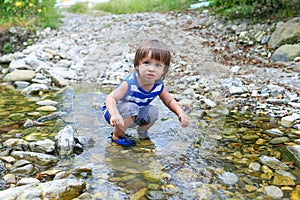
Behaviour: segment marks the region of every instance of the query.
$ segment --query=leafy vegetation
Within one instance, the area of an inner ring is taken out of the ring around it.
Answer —
[[[226,16],[232,19],[237,18],[265,19],[279,19],[286,18],[299,15],[300,13],[300,5],[299,0],[213,0],[211,6],[212,10],[216,13]]]
[[[57,28],[59,25],[59,21],[60,15],[57,11],[54,6],[56,2],[55,0],[0,0],[0,23],[2,27],[13,25],[22,26],[32,26],[32,27],[36,26],[44,28],[45,27]]]
[[[176,11],[181,11],[188,8],[191,4],[199,2],[198,0],[110,0],[109,2],[98,4],[94,7],[95,10],[99,10],[116,14],[128,14],[133,13],[148,12],[157,11],[161,12]]]
[[[77,3],[73,5],[72,5],[68,8],[66,9],[68,12],[80,14],[87,13],[88,11],[88,7],[87,3]]]

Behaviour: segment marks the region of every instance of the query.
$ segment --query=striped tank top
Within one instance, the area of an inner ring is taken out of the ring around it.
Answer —
[[[156,82],[150,91],[146,92],[148,91],[143,90],[141,86],[138,83],[136,75],[136,72],[133,72],[124,80],[127,81],[128,85],[128,89],[124,97],[117,102],[132,102],[136,104],[140,107],[146,106],[150,104],[158,95],[160,95],[164,88],[164,83],[161,81]]]
[[[117,103],[133,102],[139,106],[139,108],[149,105],[158,95],[160,95],[164,88],[164,83],[161,81],[157,81],[154,85],[151,90],[147,92],[148,91],[143,90],[138,83],[136,76],[136,72],[132,72],[125,80],[128,84],[128,88],[126,93],[123,98],[118,101]],[[110,116],[105,103],[104,104],[102,108],[102,112],[105,118],[108,122],[108,124],[110,120]]]

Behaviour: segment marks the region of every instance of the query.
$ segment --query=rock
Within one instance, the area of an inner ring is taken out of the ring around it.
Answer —
[[[299,200],[300,198],[300,185],[297,185],[296,187],[291,194],[290,199],[291,200]]]
[[[31,70],[16,70],[11,72],[4,76],[3,80],[8,82],[9,81],[31,81],[31,79],[35,76],[35,72]]]
[[[294,186],[295,184],[294,180],[291,177],[287,176],[283,176],[276,174],[275,174],[273,179],[273,183],[271,184],[278,186]]]
[[[293,59],[297,57],[296,56],[300,55],[300,45],[296,44],[292,45],[284,45],[278,48],[273,54],[271,58],[271,61],[274,62],[283,61],[285,62],[295,60]],[[300,31],[299,29],[299,33],[300,35]]]
[[[11,147],[15,147],[21,145],[28,146],[29,143],[26,141],[22,139],[15,138],[11,138],[7,140],[3,143],[4,146]]]
[[[49,90],[48,86],[47,86],[43,84],[38,84],[34,83],[22,90],[22,94],[27,95],[36,94],[40,92],[48,92]]]
[[[249,164],[249,169],[251,169],[255,171],[259,171],[261,166],[260,165],[259,163],[255,162]]]
[[[34,178],[24,178],[20,179],[17,183],[17,186],[28,185],[29,184],[40,183],[40,181],[38,179]]]
[[[72,127],[73,126],[68,125],[58,133],[55,137],[57,148],[60,156],[69,156],[73,154],[74,148],[75,146],[74,131]]]
[[[224,172],[220,177],[220,179],[224,182],[222,183],[229,184],[234,184],[238,182],[238,178],[234,173],[228,172]]]
[[[49,74],[54,84],[59,87],[64,87],[68,85],[68,81],[66,79],[59,75],[54,72],[49,72]]]
[[[300,17],[295,17],[284,23],[279,23],[276,28],[274,32],[273,32],[269,41],[268,44],[271,48],[275,48],[283,44],[289,44],[298,43],[296,42],[300,40]]]
[[[36,109],[37,111],[52,112],[57,110],[57,108],[53,106],[44,106],[40,107]]]
[[[274,199],[282,199],[283,195],[283,192],[280,190],[281,189],[275,186],[267,186],[263,188],[265,193],[267,193],[265,194],[273,198]]]
[[[60,160],[56,157],[51,155],[40,153],[31,152],[17,151],[13,151],[11,154],[12,157],[19,159],[25,159],[38,165],[46,166],[50,166],[57,163]]]
[[[34,166],[32,166],[34,165],[30,163],[30,164],[23,165],[13,169],[12,172],[17,174],[24,175],[32,175],[35,171],[36,170]]]
[[[277,159],[274,157],[263,156],[265,155],[259,157],[259,160],[261,163],[266,165],[273,169],[276,169],[289,170],[289,167],[285,164],[281,162]]]
[[[42,153],[50,153],[54,151],[55,149],[55,142],[49,139],[44,139],[46,140],[40,140],[33,142],[32,141],[29,145],[31,150],[35,152]]]
[[[287,137],[276,137],[278,138],[274,138],[269,141],[271,145],[272,144],[279,144],[284,143],[289,141],[289,138]]]
[[[295,120],[299,119],[300,114],[299,116],[299,114],[294,114],[292,115],[283,117],[281,120],[280,124],[285,127],[292,127]]]
[[[266,130],[266,133],[271,136],[274,137],[279,137],[284,135],[284,133],[278,129],[274,129],[276,128],[272,129]]]
[[[6,182],[8,184],[16,184],[17,180],[15,174],[6,174],[3,178]]]
[[[10,62],[8,70],[9,70],[9,72],[17,71],[19,70],[24,71],[28,70],[32,71],[33,69],[24,62],[26,61],[19,59],[15,60],[14,60]]]
[[[47,99],[49,100],[45,100],[36,102],[37,105],[44,106],[54,106],[58,104],[58,102],[51,100]]]
[[[147,188],[142,188],[144,189],[141,189],[130,197],[130,200],[139,200],[143,197],[144,197],[147,191]]]
[[[39,199],[42,197],[45,199],[55,199],[66,200],[75,198],[79,196],[84,190],[86,186],[86,183],[80,180],[70,179],[60,179],[62,180],[57,180],[44,183],[36,183],[17,187],[8,189],[3,191],[0,191],[0,199],[4,200],[17,199],[21,197],[24,199]]]

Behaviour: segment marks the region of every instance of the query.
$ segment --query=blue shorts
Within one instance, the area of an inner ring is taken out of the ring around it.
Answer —
[[[156,121],[158,118],[159,113],[157,107],[150,105],[139,108],[137,104],[131,102],[127,102],[125,103],[119,103],[117,104],[117,108],[120,114],[123,118],[128,118],[134,116],[136,117],[134,121],[134,123],[138,125],[149,124]],[[106,105],[105,104],[102,108],[102,112],[104,117],[106,121],[110,124],[110,115],[106,107]]]

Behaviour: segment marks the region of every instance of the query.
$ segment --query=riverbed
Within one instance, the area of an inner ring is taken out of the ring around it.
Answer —
[[[207,43],[217,43],[218,38],[210,36],[209,29],[199,29],[200,24],[214,24],[216,20],[206,15],[146,13],[142,14],[97,17],[67,14],[63,20],[64,24],[59,30],[50,30],[41,41],[23,52],[34,53],[45,64],[51,64],[51,68],[63,71],[61,76],[66,75],[65,79],[69,81],[68,86],[50,88],[48,92],[25,95],[22,89],[9,82],[1,82],[1,143],[11,138],[23,139],[28,142],[39,141],[47,138],[54,140],[55,135],[66,126],[70,125],[74,128],[76,137],[86,138],[89,142],[71,156],[61,158],[56,165],[42,168],[37,172],[25,176],[34,177],[45,170],[55,172],[57,170],[66,172],[79,167],[85,167],[89,171],[70,175],[65,178],[85,180],[87,184],[83,197],[92,199],[288,199],[295,192],[300,180],[298,159],[287,148],[291,146],[296,146],[299,142],[299,129],[295,127],[285,127],[281,125],[281,118],[293,113],[298,113],[299,87],[298,72],[290,68],[275,68],[243,65],[235,66],[226,66],[215,62],[213,49],[222,49],[221,45],[211,49]],[[104,120],[101,114],[101,108],[108,92],[118,85],[125,75],[133,70],[132,61],[134,50],[140,41],[153,37],[162,39],[171,46],[173,54],[173,63],[165,82],[171,93],[180,103],[191,118],[191,125],[186,128],[181,128],[175,115],[171,112],[157,99],[154,103],[160,109],[160,118],[150,131],[150,140],[139,140],[134,128],[125,133],[137,142],[137,146],[126,148],[113,144],[109,137],[112,129]],[[23,127],[27,119],[39,122],[40,117],[47,116],[55,111],[37,111],[39,100],[54,100],[56,111],[63,114],[42,123],[34,123],[31,128]],[[4,160],[1,165],[8,168],[12,165]],[[18,179],[25,175],[16,173]],[[7,65],[0,68],[6,72]],[[3,182],[3,189],[9,185]],[[48,80],[46,76],[39,81]],[[10,152],[3,149],[2,154]],[[3,176],[10,171],[3,171]],[[48,176],[45,181],[52,181]]]

